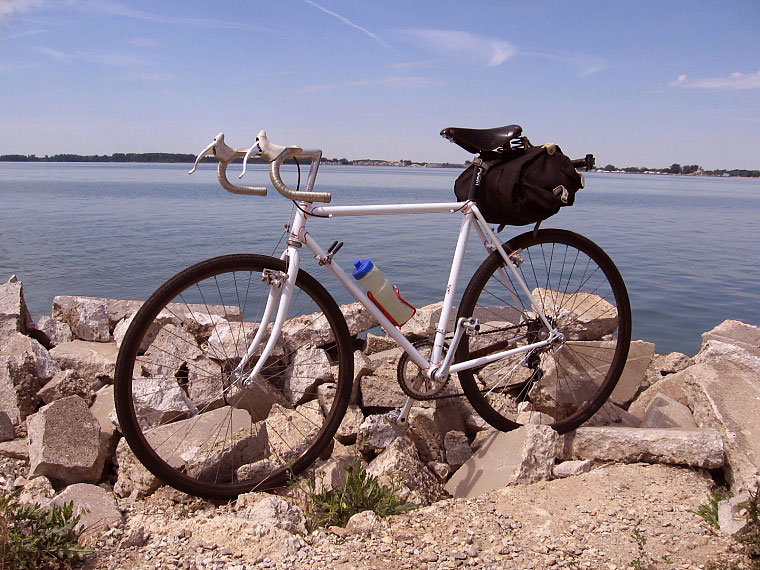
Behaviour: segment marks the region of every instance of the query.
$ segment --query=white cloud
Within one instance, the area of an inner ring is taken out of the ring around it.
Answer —
[[[0,41],[7,40],[15,39],[32,36],[48,32],[47,30],[41,29],[34,29],[18,32],[3,36],[0,36]]]
[[[153,47],[157,45],[157,41],[149,38],[140,37],[136,37],[129,40],[128,43],[133,46],[142,48],[146,48]]]
[[[256,26],[252,26],[245,23],[205,18],[199,18],[175,16],[168,16],[129,7],[117,2],[106,0],[69,0],[69,5],[77,9],[87,12],[101,13],[114,16],[173,25],[186,25],[217,29],[234,29],[252,31],[272,31]]]
[[[735,72],[726,77],[705,78],[697,79],[689,79],[683,74],[669,84],[672,87],[692,89],[715,90],[737,90],[760,89],[760,70],[759,72],[744,74],[739,72]]]
[[[307,86],[302,90],[306,92],[316,92],[337,89],[341,89],[361,87],[381,87],[404,88],[416,88],[439,87],[443,82],[425,77],[415,76],[393,76],[385,78],[356,80],[322,84],[315,84]]]
[[[305,2],[323,12],[336,18],[345,24],[360,31],[385,47],[389,48],[392,47],[375,34],[372,32],[358,25],[349,19],[337,13],[327,9],[311,0],[304,0]]]
[[[449,57],[474,61],[487,67],[498,66],[515,54],[517,50],[509,42],[495,38],[477,35],[469,32],[453,30],[423,29],[408,29],[401,32],[412,40],[411,41],[432,52]]]
[[[16,13],[26,12],[32,9],[42,7],[44,0],[0,0],[0,18]]]
[[[125,74],[121,79],[131,81],[165,81],[174,79],[175,75],[170,72],[163,73],[161,72],[136,72],[138,71]]]
[[[62,52],[51,48],[43,47],[37,47],[36,50],[38,52],[54,59],[61,60],[66,59],[66,55]]]

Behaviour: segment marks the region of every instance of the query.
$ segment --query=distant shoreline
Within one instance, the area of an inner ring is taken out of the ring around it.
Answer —
[[[115,153],[111,155],[86,155],[64,154],[40,157],[35,155],[22,155],[18,154],[0,155],[0,162],[19,163],[76,163],[97,164],[101,163],[134,164],[191,164],[195,162],[195,155],[179,153]],[[649,169],[645,167],[634,167],[618,168],[611,165],[594,169],[590,172],[617,174],[676,175],[687,176],[754,178],[760,177],[760,170],[736,169],[729,170],[723,169],[705,170],[697,165],[687,165],[683,167],[674,163],[671,167],[659,169]],[[444,162],[420,162],[408,160],[391,161],[375,159],[350,160],[343,158],[323,158],[320,164],[324,166],[352,166],[422,168],[439,168],[462,169],[470,165],[469,161],[460,164]],[[206,157],[200,161],[203,163],[217,163],[215,158]],[[250,159],[250,163],[266,164],[263,159]],[[242,163],[242,159],[237,159],[234,163]]]

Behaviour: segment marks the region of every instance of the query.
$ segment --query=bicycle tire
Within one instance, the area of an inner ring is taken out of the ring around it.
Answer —
[[[608,399],[621,375],[628,355],[631,333],[631,313],[628,295],[621,275],[607,254],[587,238],[566,230],[544,229],[537,232],[526,232],[503,244],[505,251],[516,264],[523,279],[548,319],[563,333],[564,339],[555,345],[509,357],[478,368],[460,371],[458,376],[464,392],[474,409],[492,426],[502,431],[509,431],[527,423],[545,423],[561,433],[573,430],[590,418]],[[548,336],[548,329],[531,309],[527,296],[518,286],[496,250],[477,268],[464,293],[456,318],[476,316],[482,321],[478,336],[465,335],[457,348],[455,361],[459,362],[525,345]]]
[[[115,406],[121,430],[137,459],[161,481],[189,494],[216,499],[231,498],[247,491],[279,488],[314,462],[330,443],[346,411],[351,391],[353,363],[349,330],[340,309],[324,287],[305,271],[298,271],[291,307],[280,338],[260,375],[245,389],[231,380],[231,373],[256,333],[270,288],[260,277],[264,271],[285,272],[285,261],[257,254],[236,254],[207,259],[178,273],[159,288],[137,311],[121,345],[115,372]],[[245,369],[251,370],[256,360],[255,355]]]

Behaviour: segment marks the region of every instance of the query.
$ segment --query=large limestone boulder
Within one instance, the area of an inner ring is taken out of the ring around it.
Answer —
[[[452,476],[444,488],[454,497],[474,497],[502,487],[524,483],[530,483],[550,478],[552,473],[559,437],[553,429],[544,425],[526,425],[509,432],[495,432],[483,442],[477,450]]]
[[[566,460],[580,460],[587,459],[630,463],[637,462],[664,463],[686,465],[711,469],[721,467],[724,462],[724,452],[723,441],[718,430],[707,429],[596,427],[582,427],[565,436],[562,457]]]
[[[692,359],[685,355],[679,352],[673,352],[665,355],[655,355],[650,364],[646,372],[644,381],[642,384],[642,388],[646,389],[660,381],[667,376],[683,370],[694,363]]]
[[[587,341],[604,340],[606,336],[611,334],[618,328],[617,315],[617,308],[604,299],[591,293],[575,293],[571,294],[541,288],[537,288],[532,291],[533,298],[545,306],[560,307],[555,316],[558,326],[564,333],[569,340]]]
[[[0,337],[3,337],[10,333],[19,333],[26,334],[34,325],[24,299],[23,290],[23,284],[13,276],[7,283],[0,285]]]
[[[138,349],[138,354],[145,352],[153,341],[163,326],[167,324],[179,324],[179,320],[170,312],[163,309],[151,323],[147,334],[145,334]],[[118,322],[113,331],[113,339],[119,349],[129,328],[134,319],[135,313]]]
[[[198,409],[181,388],[174,377],[167,377],[155,376],[150,378],[134,377],[132,381],[132,394],[138,421],[144,429],[148,429],[171,422],[175,420],[190,417],[198,413]]]
[[[760,328],[733,321],[727,321],[705,334],[702,349],[695,359],[696,363],[679,374],[686,374],[684,388],[688,402],[698,425],[717,429],[724,438],[727,464],[724,472],[734,494],[744,491],[752,492],[760,481],[760,442],[757,419],[760,415]]]
[[[283,324],[282,335],[284,343],[292,347],[307,346],[323,346],[333,341],[332,333],[328,323],[323,313],[306,314],[290,319]],[[350,335],[354,336],[378,326],[377,321],[359,302],[341,305],[340,309],[347,323]]]
[[[635,398],[642,389],[642,385],[646,377],[646,373],[655,355],[655,344],[639,340],[631,341],[629,352],[623,372],[617,384],[610,397],[611,401],[624,408],[628,406]]]
[[[112,496],[104,489],[95,485],[84,483],[77,483],[67,487],[50,502],[50,506],[62,506],[73,501],[74,513],[81,513],[81,518],[77,527],[83,534],[85,538],[96,537],[104,531],[116,526],[122,522],[122,516]]]
[[[403,436],[409,428],[409,424],[399,425],[395,420],[391,419],[385,414],[368,415],[360,426],[357,435],[357,448],[362,452],[370,455],[380,452],[387,447],[398,438]]]
[[[79,298],[70,303],[62,313],[61,320],[69,325],[75,338],[86,341],[103,342],[109,342],[111,339],[110,324],[107,305],[93,299]]]
[[[41,331],[46,335],[52,346],[75,340],[70,327],[67,323],[65,323],[47,316],[42,316],[37,323],[36,328]]]
[[[694,428],[698,427],[689,408],[682,404],[663,394],[658,394],[650,403],[645,412],[641,426],[655,428],[669,428],[673,427],[686,428]]]
[[[43,383],[53,378],[54,375],[61,370],[60,366],[47,350],[37,341],[26,335],[19,333],[10,333],[4,337],[2,342],[0,342],[0,356],[6,356],[15,357],[26,360],[31,360],[34,364],[36,375]]]
[[[90,382],[96,390],[106,384],[113,383],[116,362],[118,355],[118,349],[114,343],[91,342],[79,340],[75,340],[71,342],[59,344],[50,351],[51,355],[63,369],[71,369],[76,371],[79,377]]]
[[[687,400],[684,390],[684,383],[689,374],[685,368],[684,370],[668,375],[642,392],[631,404],[628,409],[629,412],[639,418],[643,418],[650,403],[658,394],[662,394],[686,406]]]
[[[271,496],[266,496],[253,504],[238,512],[238,516],[252,521],[259,525],[263,525],[269,527],[276,527],[293,534],[306,535],[306,520],[302,510],[298,507],[290,504],[282,498]]]
[[[39,390],[38,395],[46,405],[54,401],[68,396],[75,395],[79,396],[89,404],[93,400],[95,392],[91,382],[80,378],[76,371],[71,369],[60,371],[48,382]]]
[[[143,356],[137,358],[137,363],[141,366],[143,374],[147,376],[167,376],[176,377],[182,369],[187,368],[187,362],[200,358],[203,354],[192,335],[179,326],[172,324],[166,324],[157,334],[155,339]]]
[[[397,378],[397,367],[396,363],[391,361],[381,365],[373,372],[361,378],[360,383],[361,404],[363,408],[394,408],[403,404],[406,400],[406,396],[399,385]]]
[[[367,472],[377,477],[380,483],[386,485],[398,484],[397,495],[403,499],[418,505],[427,505],[447,497],[447,494],[434,475],[420,460],[416,448],[410,439],[406,437],[401,437],[396,439],[379,455],[368,465]]]
[[[116,447],[115,461],[117,466],[117,480],[114,486],[114,492],[117,496],[139,498],[149,495],[161,486],[161,481],[145,468],[132,452],[126,440],[122,437]]]
[[[311,346],[297,349],[292,356],[292,361],[283,374],[282,380],[283,384],[283,393],[292,404],[297,405],[314,398],[317,393],[317,388],[320,384],[331,383],[335,381],[327,354],[323,349]]]
[[[89,410],[86,403],[77,396],[69,396],[42,407],[38,412],[27,419],[30,460],[29,477],[44,475],[53,481],[63,485],[81,482],[98,482],[103,469],[103,460],[100,450],[100,426]]]
[[[35,412],[39,403],[39,397],[37,393],[41,386],[36,373],[36,367],[34,361],[28,358],[19,358],[11,356],[0,356],[0,411],[7,413],[13,423],[17,424],[29,415]]]
[[[441,301],[437,303],[419,308],[411,319],[400,328],[401,332],[408,338],[414,340],[427,338],[434,334],[440,318],[443,304]],[[453,317],[456,313],[456,307],[452,311],[452,317],[451,322],[453,322]]]

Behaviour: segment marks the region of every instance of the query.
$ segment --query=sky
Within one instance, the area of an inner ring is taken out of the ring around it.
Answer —
[[[222,130],[229,145],[248,148],[262,128],[274,143],[322,149],[325,157],[462,162],[471,156],[438,135],[443,127],[489,128],[517,123],[534,144],[556,142],[572,157],[594,153],[600,165],[665,167],[675,163],[707,167],[760,169],[760,0],[682,1],[490,1],[229,0],[222,2],[160,0],[0,0],[0,154],[110,154],[116,152],[199,152]]]

